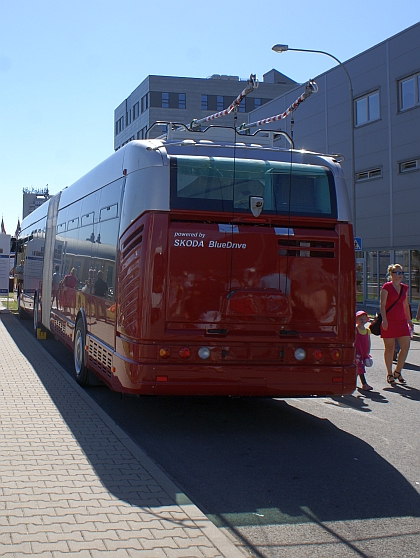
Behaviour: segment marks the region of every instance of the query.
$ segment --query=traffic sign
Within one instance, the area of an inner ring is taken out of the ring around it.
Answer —
[[[354,237],[354,247],[355,251],[361,251],[362,249],[362,238],[360,237]]]

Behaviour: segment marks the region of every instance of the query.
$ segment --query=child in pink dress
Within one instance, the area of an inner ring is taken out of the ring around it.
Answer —
[[[373,389],[366,381],[365,375],[366,371],[365,368],[373,366],[373,361],[370,352],[371,343],[370,340],[370,329],[365,327],[365,326],[368,321],[368,316],[366,312],[362,311],[358,311],[356,314],[356,330],[355,341],[356,357],[357,373],[362,384],[362,389],[369,391]]]

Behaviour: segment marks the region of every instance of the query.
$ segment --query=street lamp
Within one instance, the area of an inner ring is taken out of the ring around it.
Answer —
[[[327,52],[318,50],[307,49],[291,48],[287,45],[283,44],[277,44],[272,47],[273,52],[281,53],[288,51],[304,52],[322,54],[331,58],[343,69],[346,75],[349,85],[350,108],[351,146],[351,185],[352,193],[353,215],[353,222],[354,234],[356,234],[356,203],[355,180],[354,142],[354,117],[353,94],[352,82],[349,74],[346,68],[338,58]]]

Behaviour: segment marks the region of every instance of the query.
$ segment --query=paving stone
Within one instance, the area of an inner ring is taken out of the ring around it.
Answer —
[[[118,558],[164,558],[213,557],[238,558],[246,556],[192,504],[179,506],[171,495],[181,492],[172,482],[62,369],[44,350],[41,344],[22,327],[16,318],[0,310],[0,390],[2,401],[0,413],[0,554],[2,558],[32,556],[39,558],[67,558],[73,554],[80,558],[95,558],[106,554]]]

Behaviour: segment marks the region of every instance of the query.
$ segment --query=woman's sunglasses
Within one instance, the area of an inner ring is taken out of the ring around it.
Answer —
[[[400,275],[404,275],[404,272],[400,271],[392,271],[393,274]]]

